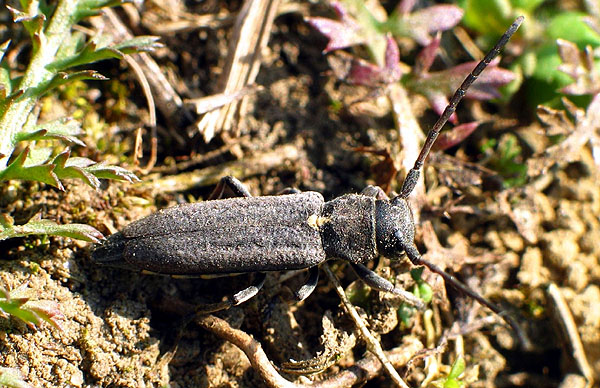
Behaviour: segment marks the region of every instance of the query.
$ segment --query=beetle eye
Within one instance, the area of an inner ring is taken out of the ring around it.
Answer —
[[[404,251],[406,246],[410,244],[411,242],[412,241],[407,241],[407,235],[401,230],[398,229],[394,231],[394,236],[401,251]]]

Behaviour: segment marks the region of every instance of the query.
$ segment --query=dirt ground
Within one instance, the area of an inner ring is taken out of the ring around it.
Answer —
[[[542,127],[517,94],[508,105],[464,101],[457,112],[461,121],[480,120],[483,124],[464,143],[446,152],[434,152],[424,167],[425,184],[410,201],[419,217],[416,241],[425,258],[446,269],[515,318],[534,346],[524,351],[502,318],[451,289],[438,276],[426,271],[423,276],[435,292],[427,313],[409,310],[394,296],[367,290],[344,262],[329,262],[369,327],[411,388],[446,377],[453,361],[462,354],[467,367],[461,379],[471,387],[584,387],[584,373],[600,381],[600,208],[599,171],[587,146],[581,148],[579,161],[554,164],[515,188],[502,188],[500,175],[488,168],[479,147],[490,137],[506,142],[515,133],[527,159],[538,160],[550,145],[540,133]],[[273,195],[288,187],[321,192],[327,201],[346,193],[358,193],[368,184],[391,185],[391,191],[400,191],[406,154],[401,144],[419,144],[397,130],[383,96],[334,80],[322,51],[327,41],[303,21],[310,7],[298,4],[296,11],[277,16],[256,82],[263,88],[247,96],[247,112],[233,131],[218,134],[208,145],[204,142],[184,115],[169,118],[159,115],[157,166],[136,184],[105,182],[99,192],[73,180],[64,193],[31,183],[2,187],[3,211],[25,218],[42,211],[45,217],[59,221],[90,223],[107,235],[161,207],[205,199],[221,176],[235,175],[256,195]],[[61,331],[44,325],[35,330],[14,319],[0,319],[0,365],[20,369],[25,381],[35,387],[265,387],[265,381],[238,347],[195,322],[184,324],[193,305],[211,303],[251,282],[252,275],[215,279],[177,279],[97,266],[90,258],[91,244],[60,238],[4,240],[0,265],[0,284],[10,290],[27,282],[37,299],[57,301],[64,316]],[[305,277],[305,273],[268,273],[266,285],[254,300],[215,315],[258,341],[275,367],[326,369],[319,373],[281,373],[295,383],[345,387],[351,385],[341,377],[347,370],[373,374],[366,387],[393,386],[389,378],[373,364],[361,364],[370,354],[324,273],[314,294],[297,305],[285,301]],[[180,95],[190,98],[212,94],[227,55],[232,17],[241,4],[210,1],[186,9],[199,14],[219,10],[223,16],[217,24],[162,35],[165,47],[153,54]],[[118,115],[111,111],[122,96],[106,85],[92,83],[84,96],[99,113],[108,133],[103,134],[124,165],[131,164],[136,129],[149,117],[141,89],[131,71],[116,62],[99,64],[99,71],[127,88],[125,107]],[[383,259],[371,266],[396,284],[412,290],[411,264]],[[411,108],[422,128],[429,128],[436,117],[419,97],[411,97]],[[148,25],[157,25],[166,17],[149,3],[138,29],[157,35]],[[392,159],[359,150],[360,146],[390,154]],[[149,130],[143,135],[145,155],[150,149]],[[390,162],[400,171],[392,180]],[[312,360],[303,364],[289,365],[290,360]],[[575,326],[568,336],[566,328],[571,319]],[[409,311],[407,323],[398,318]],[[94,99],[98,88],[103,97]]]

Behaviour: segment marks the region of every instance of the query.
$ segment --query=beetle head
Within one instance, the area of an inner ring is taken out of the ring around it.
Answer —
[[[377,247],[380,254],[392,259],[397,259],[410,247],[414,246],[415,227],[412,212],[407,202],[404,198],[398,196],[391,200],[380,200],[376,201],[376,233]]]

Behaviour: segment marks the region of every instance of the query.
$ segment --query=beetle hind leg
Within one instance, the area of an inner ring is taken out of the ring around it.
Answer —
[[[419,309],[424,309],[425,305],[423,301],[415,296],[411,293],[396,287],[390,282],[377,274],[363,265],[359,264],[351,263],[352,267],[360,279],[364,281],[368,286],[379,291],[389,292],[399,296],[403,301]]]
[[[265,282],[266,277],[266,273],[262,272],[258,272],[255,276],[253,284],[246,288],[234,294],[231,299],[232,306],[236,306],[247,301],[257,295],[257,294],[263,286]]]
[[[318,282],[319,276],[319,266],[314,266],[309,269],[309,274],[307,279],[303,285],[293,293],[295,301],[298,302],[302,301],[312,294],[315,289]]]
[[[234,294],[227,297],[225,301],[209,304],[204,304],[197,307],[195,313],[197,315],[203,315],[225,310],[243,303],[256,296],[265,283],[266,273],[262,272],[257,272],[251,285],[244,289]]]

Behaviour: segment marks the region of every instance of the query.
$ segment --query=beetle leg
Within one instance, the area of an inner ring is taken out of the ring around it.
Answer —
[[[378,291],[389,292],[394,294],[400,296],[403,301],[419,309],[424,309],[425,305],[423,301],[415,296],[411,293],[396,287],[390,282],[377,274],[373,271],[361,264],[351,263],[352,268],[354,269],[358,276],[362,280],[370,287]]]
[[[196,307],[195,314],[200,315],[208,314],[231,308],[245,302],[253,297],[257,295],[257,294],[263,286],[266,278],[266,273],[262,272],[257,272],[252,284],[246,288],[228,297],[225,301],[209,304],[204,304]]]
[[[298,194],[302,192],[302,191],[296,188],[290,187],[288,187],[278,192],[277,195],[283,195],[294,194]]]
[[[248,300],[257,295],[257,294],[263,286],[265,282],[266,277],[266,273],[262,272],[257,272],[252,285],[238,292],[231,297],[232,306],[236,306],[247,301]]]
[[[363,189],[360,194],[363,195],[376,198],[378,200],[389,200],[389,198],[385,192],[378,186],[369,185]]]
[[[294,297],[297,302],[303,301],[305,299],[313,292],[316,287],[319,277],[319,269],[318,265],[313,267],[309,268],[309,274],[307,279],[305,283],[298,289],[294,293]]]
[[[212,193],[208,196],[207,200],[212,200],[221,199],[225,197],[225,193],[227,189],[233,194],[233,197],[252,197],[252,196],[246,187],[236,178],[232,176],[226,176],[221,178]]]

